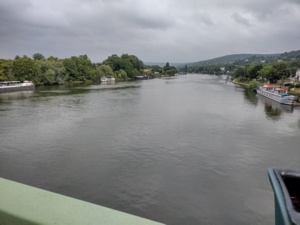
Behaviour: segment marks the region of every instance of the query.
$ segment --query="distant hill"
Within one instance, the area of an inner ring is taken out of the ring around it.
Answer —
[[[148,66],[152,66],[156,65],[161,67],[165,66],[167,62],[144,62],[144,64]],[[170,66],[180,67],[183,66],[187,64],[191,64],[191,62],[187,63],[175,63],[169,62]]]
[[[294,51],[282,53],[272,54],[236,54],[228,55],[212,59],[191,63],[182,64],[177,66],[181,73],[188,73],[186,72],[192,73],[215,74],[223,74],[224,71],[229,72],[234,70],[238,66],[247,66],[253,64],[272,65],[278,62],[283,61],[287,63],[293,67],[299,67],[300,57],[300,50]]]
[[[145,65],[152,66],[156,65],[161,67],[165,66],[167,62],[144,62]]]
[[[299,60],[300,58],[300,50],[288,52],[283,53],[267,54],[233,54],[219,57],[211,59],[195,62],[183,63],[174,63],[170,62],[170,65],[177,67],[183,67],[186,65],[189,67],[197,67],[213,65],[221,65],[219,64],[225,65],[227,64],[242,65],[254,63],[271,63],[279,61],[277,60],[289,61],[294,59]],[[166,65],[166,61],[165,63],[159,62],[145,62],[146,65],[156,65],[161,66],[161,67]]]
[[[276,54],[236,54],[228,55],[216,58],[210,59],[188,64],[188,66],[200,66],[216,64],[226,64],[233,63],[237,61],[244,61],[248,59],[254,59],[275,58],[279,57],[282,54],[278,53]]]

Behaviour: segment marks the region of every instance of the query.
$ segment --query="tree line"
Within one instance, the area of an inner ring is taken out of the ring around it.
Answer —
[[[226,74],[231,74],[233,77],[243,79],[241,80],[257,79],[262,81],[269,80],[273,82],[283,79],[287,77],[295,75],[297,68],[300,68],[300,50],[296,51],[287,52],[280,54],[242,54],[230,55],[217,58],[209,60],[202,61],[186,65],[179,70],[184,73],[194,73],[213,74],[217,75]]]
[[[271,83],[275,83],[279,81],[279,80],[283,80],[287,78],[295,76],[297,70],[300,66],[300,60],[298,63],[294,63],[278,62],[272,65],[268,65],[256,64],[239,66],[234,69],[231,73],[232,77],[234,78],[238,78],[242,81],[250,81],[255,79],[256,80],[262,82],[270,81]]]
[[[125,81],[135,79],[135,77],[144,73],[147,71],[147,74],[154,74],[157,76],[164,74],[169,75],[173,75],[177,72],[176,68],[170,66],[162,68],[158,66],[146,66],[139,58],[134,55],[123,54],[119,56],[115,54],[110,56],[101,63],[94,63],[89,59],[87,55],[73,56],[69,58],[61,59],[51,56],[46,59],[41,53],[35,53],[32,58],[25,55],[24,57],[17,56],[12,60],[0,59],[0,81],[19,80],[17,81],[31,80],[37,85],[58,85],[76,81],[90,81],[95,82],[99,81],[101,77],[106,76],[115,77],[117,81]]]
[[[236,63],[220,64],[212,64],[208,65],[196,66],[189,67],[186,65],[179,70],[184,73],[191,73],[212,74],[219,75],[226,74],[230,74],[234,78],[238,78],[242,81],[249,81],[255,79],[262,82],[269,81],[275,84],[279,80],[283,80],[289,77],[295,76],[298,67],[300,69],[300,59],[296,60],[285,61],[281,60],[275,62],[268,63],[264,62],[254,63],[256,62],[249,63],[249,61],[244,61],[239,63],[235,62]]]

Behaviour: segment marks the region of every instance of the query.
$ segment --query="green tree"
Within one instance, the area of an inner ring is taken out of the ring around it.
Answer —
[[[167,62],[165,66],[163,68],[164,74],[168,75],[169,76],[174,76],[177,72],[178,74],[178,70],[173,66],[170,66],[169,62]]]
[[[258,76],[258,80],[264,82],[270,80],[272,76],[273,70],[271,65],[267,65],[263,67],[257,72]]]
[[[255,90],[262,84],[256,80],[253,80],[249,82],[249,89],[254,90]]]
[[[240,67],[236,67],[234,70],[232,75],[234,79],[235,78],[244,77],[245,79],[246,75],[246,68],[243,66],[238,66]]]
[[[9,60],[0,59],[0,81],[14,80],[13,79],[13,77],[11,71],[11,61]]]
[[[104,59],[103,64],[108,65],[112,68],[113,71],[117,71],[121,69],[121,58],[115,54],[114,54],[110,56],[105,60]]]
[[[297,67],[290,67],[289,69],[291,76],[295,77],[294,76],[296,75]]]
[[[64,84],[68,82],[69,78],[65,68],[64,67],[62,62],[59,63],[63,66],[57,68],[55,72],[56,72],[56,83],[59,84]]]
[[[247,78],[250,79],[255,79],[258,75],[258,71],[262,69],[262,65],[260,64],[252,64],[254,65],[249,65],[251,66],[247,67]]]
[[[121,57],[121,59],[129,59],[129,60],[133,66],[133,68],[139,71],[140,70],[144,69],[144,64],[139,58],[134,55],[123,54]]]
[[[161,73],[162,71],[162,67],[161,67],[157,65],[152,65],[151,68],[153,72],[157,72]]]
[[[63,84],[67,82],[68,80],[68,75],[66,70],[63,64],[62,60],[57,61],[49,60],[45,60],[41,61],[38,61],[39,71],[39,76],[41,80],[41,83],[48,85]]]
[[[183,69],[183,73],[185,74],[188,73],[188,66],[186,64]]]
[[[87,79],[91,79],[92,69],[93,71],[93,65],[91,61],[88,57],[87,55],[81,55],[78,57],[74,57],[75,60],[77,65],[78,70],[81,75]]]
[[[59,61],[59,59],[57,57],[51,56],[47,58],[47,60],[52,61]]]
[[[33,59],[36,60],[43,60],[46,58],[40,53],[36,53],[34,54],[33,55]]]
[[[41,78],[42,83],[44,84],[51,85],[57,83],[54,81],[56,81],[55,77],[56,77],[55,71],[51,69],[48,69],[44,74],[43,72],[43,76]]]
[[[68,59],[64,59],[63,64],[65,68],[69,78],[69,80],[74,81],[79,79],[80,75],[75,61],[71,58],[66,58]]]
[[[127,80],[127,75],[126,71],[123,70],[123,69],[119,69],[121,70],[117,71],[118,78],[119,78],[125,81]]]
[[[95,78],[95,70],[93,65],[91,61],[87,56],[88,55],[80,55],[79,57],[73,56],[70,58],[64,59],[63,63],[67,72],[68,75],[71,81],[77,81],[90,80],[94,80]]]
[[[293,60],[289,63],[289,67],[293,67],[300,68],[300,60]]]
[[[134,68],[134,67],[130,60],[128,59],[123,59],[121,62],[121,68],[119,69],[123,69],[127,74],[130,78],[133,78],[139,74],[138,70]]]
[[[15,60],[13,61],[12,68],[13,76],[14,76],[16,80],[22,81],[26,80],[30,80],[37,84],[41,83],[40,82],[40,80],[38,76],[38,67],[34,60],[31,59],[26,56],[22,57]]]
[[[271,78],[275,81],[289,77],[290,73],[290,72],[286,63],[284,62],[281,62],[277,63],[272,66],[273,70],[273,78]]]
[[[108,65],[101,65],[96,67],[96,71],[100,72],[98,74],[101,76],[98,78],[102,77],[106,76],[104,77],[114,76],[114,74],[112,68]]]
[[[177,72],[178,74],[178,71],[175,67],[171,67],[165,71],[166,74],[170,76],[174,76]]]
[[[141,69],[144,68],[144,65],[142,61],[137,58],[137,57],[132,55],[124,54],[120,57],[114,54],[115,55],[109,56],[105,61],[104,59],[103,64],[108,65],[112,68],[114,72],[116,72],[122,69],[123,70],[125,71],[128,77],[132,79],[140,73],[141,73]]]

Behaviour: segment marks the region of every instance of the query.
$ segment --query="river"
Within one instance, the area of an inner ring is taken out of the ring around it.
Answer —
[[[223,76],[189,75],[109,85],[95,85],[76,87],[37,88],[34,92],[6,93],[0,95],[0,177],[12,180],[80,199],[171,225],[216,224],[274,224],[274,208],[273,193],[266,170],[270,167],[300,169],[300,108],[285,107],[269,101],[225,80]]]

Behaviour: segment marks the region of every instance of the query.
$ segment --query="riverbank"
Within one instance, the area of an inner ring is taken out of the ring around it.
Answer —
[[[292,89],[288,91],[288,95],[289,94],[296,96],[296,100],[294,104],[295,107],[300,107],[300,88],[292,88]],[[252,88],[250,82],[245,82],[239,81],[236,79],[232,80],[232,83],[242,86],[249,89]]]
[[[239,85],[244,87],[249,88],[250,86],[249,82],[243,82],[236,80],[238,79],[233,79],[235,80],[232,80],[232,83]]]

